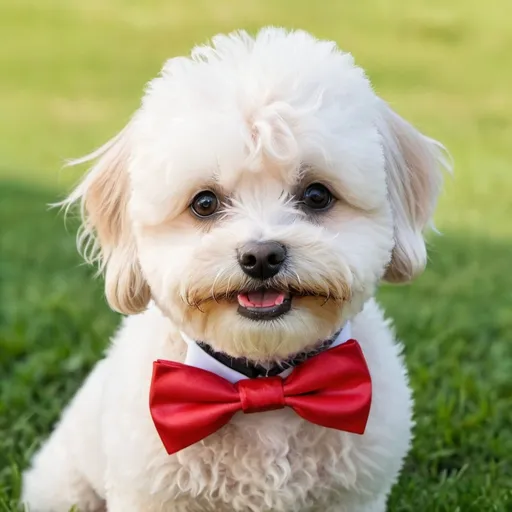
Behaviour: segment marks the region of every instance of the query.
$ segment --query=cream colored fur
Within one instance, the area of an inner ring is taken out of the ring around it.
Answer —
[[[195,48],[190,59],[178,58],[166,62],[161,75],[149,84],[140,108],[119,136],[82,161],[95,160],[93,168],[64,204],[66,208],[78,203],[82,207],[83,227],[79,240],[87,258],[105,271],[106,296],[112,308],[131,316],[125,319],[104,359],[98,363],[24,476],[23,499],[32,512],[66,512],[74,504],[80,511],[139,512],[253,511],[384,512],[390,488],[396,480],[411,440],[412,402],[400,348],[387,321],[372,298],[381,279],[406,282],[423,270],[426,259],[422,232],[430,220],[441,184],[441,168],[446,165],[442,145],[420,134],[376,96],[364,74],[349,55],[305,33],[268,28],[252,38],[243,32],[213,38],[212,45]],[[258,361],[281,360],[334,334],[348,319],[367,359],[373,382],[372,410],[365,434],[360,436],[310,425],[289,410],[236,416],[226,428],[173,456],[166,455],[149,415],[148,396],[152,363],[157,358],[183,361],[186,348],[180,330],[229,354]],[[294,297],[292,311],[275,321],[257,322],[240,316],[230,294],[252,284],[236,262],[237,249],[249,240],[276,240],[288,247],[288,266],[273,279],[273,285],[310,293],[309,297]],[[329,212],[313,215],[299,206],[300,192],[315,181],[329,186],[337,198]],[[223,202],[222,212],[212,220],[198,220],[188,207],[195,194],[204,189],[214,190]]]

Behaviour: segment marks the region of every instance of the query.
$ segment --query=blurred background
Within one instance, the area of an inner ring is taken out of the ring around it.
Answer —
[[[46,205],[60,199],[84,170],[60,170],[65,159],[88,153],[120,130],[138,105],[145,82],[155,76],[167,58],[186,53],[215,34],[241,28],[251,31],[268,24],[307,29],[318,37],[335,40],[343,50],[351,52],[370,77],[377,92],[408,120],[447,146],[455,160],[455,175],[448,178],[435,221],[443,236],[430,236],[430,269],[410,287],[383,287],[379,296],[405,344],[405,354],[416,396],[416,441],[389,506],[392,511],[512,511],[512,21],[509,0],[365,0],[357,1],[255,0],[137,0],[1,0],[0,17],[0,511],[15,511],[19,494],[21,470],[58,417],[60,411],[104,349],[119,319],[105,304],[101,281],[93,279],[94,270],[83,266],[75,248],[73,224]]]

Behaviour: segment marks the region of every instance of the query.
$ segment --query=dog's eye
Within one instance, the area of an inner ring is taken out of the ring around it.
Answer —
[[[323,210],[327,208],[331,203],[333,199],[331,192],[323,185],[318,183],[315,183],[310,185],[305,189],[302,200],[303,204],[309,208],[315,210]]]
[[[191,208],[194,214],[200,217],[207,217],[213,215],[217,211],[219,204],[218,199],[214,193],[210,191],[202,191],[195,196],[191,204]]]

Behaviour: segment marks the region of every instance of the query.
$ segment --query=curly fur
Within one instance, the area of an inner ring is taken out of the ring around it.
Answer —
[[[66,209],[79,203],[84,223],[78,239],[88,261],[97,262],[105,275],[106,295],[111,307],[127,315],[104,359],[99,362],[24,475],[23,499],[31,512],[67,512],[73,505],[83,512],[156,512],[165,511],[384,512],[389,492],[398,475],[411,441],[412,401],[400,348],[387,321],[372,298],[380,280],[407,282],[424,269],[426,254],[422,231],[429,224],[441,185],[441,170],[448,165],[442,145],[420,134],[376,96],[362,70],[332,43],[317,40],[304,32],[268,28],[253,38],[243,32],[216,36],[210,46],[195,47],[190,58],[171,59],[148,86],[140,108],[121,134],[81,162],[95,161],[88,175],[63,204]],[[148,400],[152,363],[155,359],[185,360],[186,346],[180,331],[232,356],[262,362],[282,360],[332,336],[348,320],[367,360],[373,383],[372,409],[365,434],[360,436],[310,425],[289,410],[235,416],[230,424],[199,443],[171,456],[166,454],[149,415]],[[286,267],[268,283],[294,293],[292,311],[272,321],[257,322],[237,314],[236,293],[257,286],[237,265],[237,249],[250,240],[277,240],[288,248]],[[312,214],[301,205],[301,190],[317,181],[331,188],[336,199],[328,212]],[[188,209],[195,194],[212,189],[222,202],[221,212],[210,220],[199,220]]]

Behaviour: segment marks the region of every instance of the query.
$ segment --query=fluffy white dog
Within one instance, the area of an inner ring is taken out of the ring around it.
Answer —
[[[82,162],[95,159],[96,164],[64,204],[81,204],[83,217],[82,243],[88,260],[98,262],[105,273],[106,296],[111,307],[127,315],[104,360],[98,363],[24,476],[23,500],[33,512],[66,512],[74,506],[81,511],[138,512],[261,511],[382,512],[411,443],[412,401],[399,344],[373,297],[380,280],[407,282],[422,271],[427,259],[422,232],[432,216],[446,164],[442,145],[420,134],[377,97],[363,71],[331,42],[319,41],[304,32],[267,28],[253,38],[243,32],[216,36],[210,46],[195,47],[190,58],[173,58],[166,63],[160,76],[150,82],[138,111],[120,134]],[[364,435],[316,425],[288,407],[254,414],[238,413],[220,429],[172,455],[167,453],[150,414],[149,399],[153,362],[160,359],[187,363],[211,370],[234,382],[244,378],[244,365],[253,370],[292,366],[353,337],[359,343],[371,376],[373,397]]]

